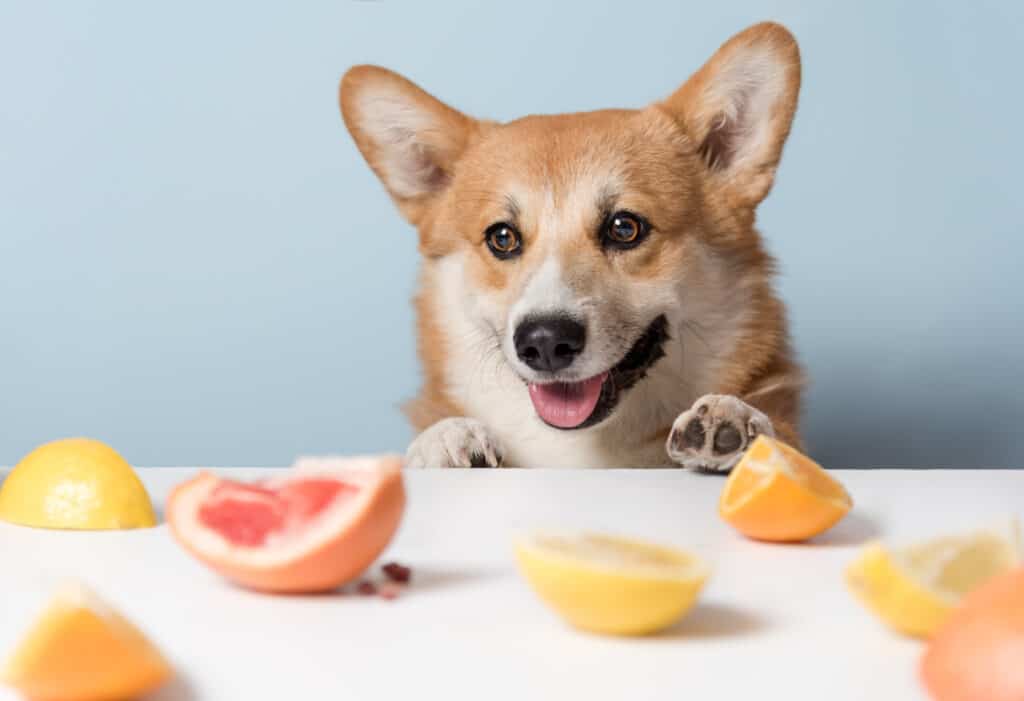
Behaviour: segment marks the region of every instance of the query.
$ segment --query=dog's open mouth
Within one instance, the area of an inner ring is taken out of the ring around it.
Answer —
[[[609,370],[582,381],[573,382],[532,383],[527,387],[537,415],[547,424],[558,429],[580,429],[596,425],[608,417],[616,406],[624,392],[637,383],[664,353],[663,346],[669,337],[667,319],[662,315],[655,318],[626,354],[621,361]]]

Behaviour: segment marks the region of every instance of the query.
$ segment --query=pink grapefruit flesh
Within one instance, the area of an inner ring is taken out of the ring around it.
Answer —
[[[560,428],[576,428],[585,422],[593,413],[599,400],[603,384],[609,373],[605,372],[583,381],[570,383],[560,382],[540,384],[529,384],[529,394],[538,416],[548,424]]]
[[[358,488],[336,479],[312,478],[292,481],[275,489],[228,480],[217,485],[199,511],[198,516],[203,525],[216,531],[233,544],[241,546],[259,546],[265,544],[268,534],[283,532],[290,528],[300,527],[332,503],[358,493]]]
[[[385,548],[399,525],[405,502],[400,460],[394,456],[311,460],[281,476],[252,484],[224,479],[205,472],[176,488],[168,501],[167,520],[176,539],[193,555],[226,578],[249,588],[273,592],[309,592],[331,590],[359,576]]]

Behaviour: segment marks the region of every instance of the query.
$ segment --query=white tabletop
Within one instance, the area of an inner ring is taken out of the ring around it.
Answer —
[[[245,592],[224,582],[182,552],[163,525],[148,530],[80,533],[33,530],[0,523],[0,652],[7,653],[51,586],[62,577],[82,578],[143,628],[180,670],[180,679],[155,697],[164,700],[346,699],[683,699],[784,698],[791,699],[920,699],[915,668],[921,645],[888,632],[854,603],[844,588],[841,572],[864,540],[876,537],[910,538],[989,523],[1024,509],[1024,471],[836,471],[856,499],[855,511],[830,532],[808,545],[766,545],[746,541],[718,519],[715,508],[723,479],[675,471],[452,470],[407,472],[409,507],[401,529],[385,556],[413,567],[414,584],[395,601],[349,595],[278,597]],[[539,527],[593,529],[646,538],[691,549],[710,560],[715,570],[694,612],[664,635],[641,639],[604,638],[570,630],[537,600],[515,571],[510,544],[516,533]],[[149,468],[140,471],[156,503],[161,504],[172,486],[195,471],[183,468]],[[267,470],[230,469],[222,472],[243,479],[267,474]]]

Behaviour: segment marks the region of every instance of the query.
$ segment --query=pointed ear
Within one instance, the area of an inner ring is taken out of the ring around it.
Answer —
[[[722,188],[726,188],[740,205],[753,208],[768,194],[796,108],[801,76],[799,49],[795,39],[786,28],[774,23],[763,23],[748,28],[725,43],[703,67],[661,105],[684,127],[689,137],[695,141],[711,178]]]
[[[340,83],[340,102],[343,119],[359,150],[408,220],[415,224],[425,205],[449,184],[454,166],[478,127],[475,121],[439,101],[402,76],[380,67],[363,65],[354,67],[345,73]]]

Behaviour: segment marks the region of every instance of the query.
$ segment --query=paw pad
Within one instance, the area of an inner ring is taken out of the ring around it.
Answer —
[[[738,461],[747,445],[759,434],[775,435],[770,421],[764,414],[735,397],[727,395],[705,395],[696,402],[692,408],[678,417],[669,436],[666,447],[670,458],[675,462],[687,468],[705,472],[728,472]]]
[[[703,446],[706,438],[706,434],[703,424],[699,418],[694,418],[687,423],[684,432],[673,432],[672,437],[672,445],[673,449],[681,451],[688,449],[698,449]]]
[[[743,438],[739,430],[731,423],[723,423],[717,430],[715,434],[713,448],[716,454],[722,455],[734,452],[743,447]]]

